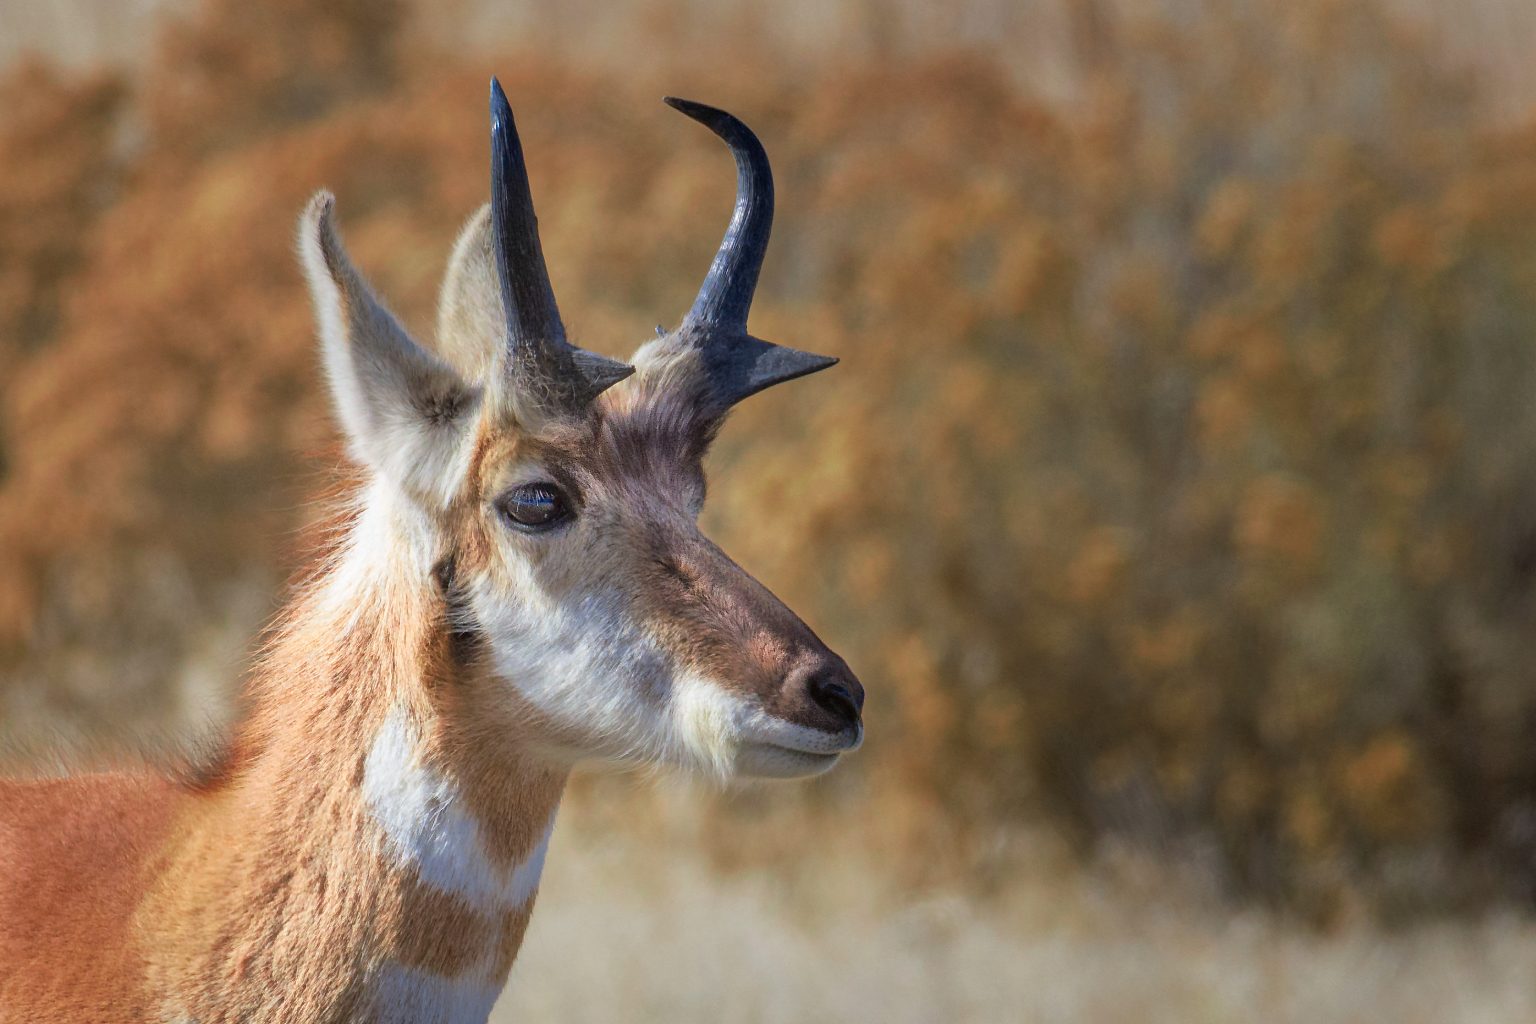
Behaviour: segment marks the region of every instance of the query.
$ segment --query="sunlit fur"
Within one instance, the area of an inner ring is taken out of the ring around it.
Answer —
[[[858,738],[825,733],[795,719],[805,710],[787,705],[779,691],[788,661],[821,644],[799,620],[699,533],[696,520],[704,498],[702,459],[720,422],[708,409],[697,353],[662,338],[646,343],[634,357],[637,374],[601,396],[585,420],[525,423],[510,396],[487,402],[463,500],[443,518],[445,532],[453,536],[459,585],[470,622],[482,633],[492,673],[508,684],[506,715],[522,723],[538,724],[533,741],[544,755],[569,762],[593,756],[636,764],[669,763],[693,768],[723,780],[739,774],[804,775],[824,770]],[[499,310],[481,211],[459,236],[440,305],[439,346],[464,373],[491,372],[488,395],[506,385],[495,378]],[[493,502],[518,484],[552,479],[580,497],[581,511],[571,524],[545,535],[528,536],[497,520]]]
[[[171,775],[143,770],[0,786],[0,1022],[484,1022],[522,942],[568,772],[580,760],[689,767],[715,778],[815,775],[860,742],[861,728],[806,697],[806,671],[841,664],[796,616],[699,533],[704,454],[720,420],[707,410],[695,356],[659,339],[635,355],[638,371],[578,415],[539,418],[503,371],[480,215],[459,242],[444,288],[437,356],[418,346],[384,308],[346,257],[325,194],[302,217],[299,248],[316,307],[324,366],[349,450],[365,471],[342,541],[285,610],[247,684],[244,715],[227,750],[211,764]],[[513,486],[553,481],[569,496],[576,515],[548,532],[529,532],[507,521],[500,505]]]

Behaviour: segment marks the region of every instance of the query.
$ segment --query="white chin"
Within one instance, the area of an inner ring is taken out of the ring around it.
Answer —
[[[840,752],[814,753],[763,743],[747,743],[738,748],[732,764],[733,774],[747,778],[789,779],[810,777],[822,774],[834,766],[840,758]]]

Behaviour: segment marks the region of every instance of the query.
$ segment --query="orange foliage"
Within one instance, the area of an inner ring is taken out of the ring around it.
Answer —
[[[708,522],[721,541],[848,653],[871,688],[871,744],[837,787],[867,787],[981,838],[998,822],[1047,812],[1086,844],[1107,833],[1210,841],[1236,889],[1326,899],[1344,876],[1370,887],[1382,866],[1455,854],[1515,869],[1533,854],[1536,630],[1536,134],[1480,130],[1469,90],[1365,5],[1209,5],[1198,20],[1130,24],[1096,60],[1082,102],[1048,109],[983,59],[961,56],[772,76],[750,61],[719,97],[759,129],[776,161],[781,212],[753,324],[759,335],[845,358],[833,374],[747,402],[719,445]],[[412,45],[395,4],[212,1],[168,37],[131,102],[116,82],[29,68],[13,72],[0,105],[0,628],[16,668],[0,677],[0,699],[124,725],[157,720],[173,697],[154,681],[221,607],[220,579],[279,577],[328,431],[289,224],[310,190],[333,188],[353,254],[424,337],[451,237],[485,193],[484,68]],[[687,307],[729,208],[730,174],[712,140],[665,115],[651,81],[564,70],[555,58],[527,54],[497,64],[519,113],[556,287],[581,343],[621,354]],[[74,657],[150,643],[164,654],[128,683]],[[173,564],[181,598],[141,598]]]

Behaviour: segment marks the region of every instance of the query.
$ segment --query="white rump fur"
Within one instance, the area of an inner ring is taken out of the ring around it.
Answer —
[[[348,257],[333,222],[334,198],[326,191],[312,198],[300,220],[299,247],[318,322],[325,369],[338,416],[354,458],[418,498],[444,505],[450,500],[466,468],[473,425],[481,396],[480,388],[467,385],[448,364],[416,343],[374,294]]]

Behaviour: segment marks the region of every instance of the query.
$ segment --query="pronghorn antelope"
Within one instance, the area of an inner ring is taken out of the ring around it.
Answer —
[[[680,765],[718,777],[816,775],[861,742],[862,689],[847,667],[794,614],[701,534],[696,521],[705,494],[701,459],[732,404],[766,387],[828,367],[834,360],[770,344],[746,334],[746,320],[769,234],[774,199],[768,160],[757,138],[734,116],[694,102],[667,101],[723,138],[736,158],[738,194],[730,226],[689,314],[620,364],[567,342],[542,256],[521,147],[504,93],[491,82],[492,198],[458,238],[442,291],[435,353],[417,344],[373,294],[341,245],[329,193],[317,194],[301,217],[299,247],[317,313],[323,363],[350,453],[367,471],[345,543],[291,603],[248,687],[245,713],[225,754],[202,772],[126,772],[0,783],[0,1020],[7,1022],[484,1022],[524,937],[560,795],[576,761]]]

